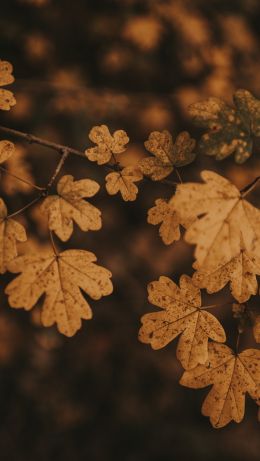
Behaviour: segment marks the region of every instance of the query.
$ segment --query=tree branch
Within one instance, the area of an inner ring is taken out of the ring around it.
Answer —
[[[42,146],[47,147],[60,153],[61,154],[63,154],[64,150],[66,150],[70,153],[81,157],[86,158],[85,154],[82,152],[73,148],[56,143],[47,140],[33,135],[9,128],[2,126],[0,126],[0,131],[4,132],[10,135],[15,136],[24,140],[29,143],[37,144]]]
[[[39,137],[10,128],[2,126],[0,126],[0,131],[19,138],[22,139],[31,144],[37,144],[51,149],[63,155],[65,151],[69,154],[76,155],[83,158],[88,160],[84,152],[78,150],[61,144],[55,143]],[[107,164],[101,165],[108,170],[118,172],[118,163],[113,164],[109,163]],[[178,183],[173,182],[169,180],[163,179],[156,182],[172,187],[176,187]],[[144,179],[150,181],[154,182],[149,177],[144,177]],[[176,173],[180,179],[179,173],[176,168]]]

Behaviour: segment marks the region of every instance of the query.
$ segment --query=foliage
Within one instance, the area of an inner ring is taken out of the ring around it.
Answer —
[[[153,349],[159,349],[169,344],[175,337],[180,336],[176,356],[185,370],[180,382],[184,386],[198,388],[213,385],[203,405],[202,414],[209,416],[213,427],[223,427],[232,420],[240,422],[244,415],[246,391],[258,404],[260,400],[260,352],[253,348],[239,352],[239,339],[250,318],[255,341],[259,344],[259,314],[254,313],[248,301],[259,292],[257,277],[260,273],[260,209],[244,198],[259,184],[259,177],[240,190],[229,180],[213,171],[203,170],[201,174],[203,183],[192,182],[182,183],[178,168],[191,164],[201,152],[214,156],[220,160],[234,153],[236,162],[242,163],[252,154],[253,138],[260,135],[260,102],[245,90],[239,90],[234,94],[235,110],[216,97],[190,106],[190,113],[195,122],[209,130],[202,138],[196,150],[196,141],[185,131],[178,134],[174,142],[171,134],[166,130],[152,132],[144,145],[151,154],[124,166],[121,159],[128,149],[129,137],[124,130],[116,130],[112,135],[107,125],[93,126],[88,137],[96,146],[87,148],[84,152],[7,128],[0,129],[31,143],[37,143],[60,153],[60,158],[46,186],[42,187],[34,184],[23,158],[10,163],[15,154],[15,146],[11,141],[0,140],[0,163],[13,164],[12,168],[0,167],[6,174],[36,191],[37,197],[9,215],[4,200],[0,200],[0,272],[20,273],[5,288],[10,307],[30,310],[45,296],[41,310],[41,323],[47,327],[56,323],[59,331],[66,336],[73,336],[81,327],[82,319],[91,319],[92,311],[83,293],[95,300],[112,293],[111,271],[96,264],[96,255],[83,249],[67,249],[59,251],[55,243],[55,235],[63,242],[67,242],[74,233],[74,221],[82,231],[98,231],[102,228],[101,211],[85,199],[94,197],[100,190],[100,184],[89,178],[75,180],[71,174],[58,178],[69,156],[76,155],[111,170],[105,177],[105,188],[109,195],[120,194],[124,201],[135,201],[138,193],[137,182],[156,181],[171,187],[170,199],[158,197],[154,205],[148,212],[148,224],[160,225],[159,232],[163,242],[168,246],[182,238],[181,226],[184,228],[184,241],[195,246],[194,274],[190,277],[184,274],[180,278],[180,286],[165,275],[148,285],[148,300],[162,311],[144,314],[139,335],[140,340],[151,345]],[[225,344],[226,334],[218,318],[206,310],[220,305],[204,304],[201,299],[201,289],[205,288],[209,294],[220,291],[229,282],[232,299],[233,315],[238,324],[238,335],[235,353]],[[12,217],[20,215],[33,205],[39,207],[41,217],[46,217],[50,245],[46,248],[29,245],[24,249],[19,249],[19,243],[27,240],[25,227]],[[0,86],[13,83],[12,66],[8,62],[0,61]],[[16,103],[11,91],[2,89],[0,95],[0,108],[7,111]],[[178,184],[169,179],[173,173],[178,177]],[[57,194],[51,193],[56,184]]]

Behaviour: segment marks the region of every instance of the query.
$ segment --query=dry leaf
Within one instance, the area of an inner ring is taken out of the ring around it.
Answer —
[[[177,357],[180,361],[185,369],[189,369],[195,367],[196,365],[205,363],[208,358],[208,338],[221,342],[226,340],[225,332],[217,319],[213,315],[206,311],[201,309],[201,299],[200,290],[193,285],[191,278],[183,274],[180,279],[180,289],[170,278],[162,276],[158,281],[150,283],[148,287],[149,301],[153,304],[163,309],[163,311],[146,314],[140,319],[143,325],[139,333],[139,339],[145,343],[150,343],[153,349],[159,349],[165,346],[176,337],[181,334],[177,349]]]
[[[122,130],[117,130],[111,135],[107,126],[105,124],[100,126],[96,126],[91,129],[89,136],[90,140],[98,146],[89,148],[85,151],[85,153],[88,159],[92,161],[96,161],[100,165],[107,163],[110,161],[113,154],[120,154],[126,150],[126,145],[129,141],[129,139],[126,132]]]
[[[64,175],[59,181],[57,187],[58,195],[49,196],[44,201],[41,207],[42,211],[48,214],[49,229],[55,232],[58,237],[63,241],[67,241],[71,236],[73,232],[73,219],[77,224],[81,230],[85,231],[92,230],[99,230],[101,227],[101,211],[83,199],[85,198],[94,196],[98,191],[100,187],[99,184],[92,180],[88,179],[83,179],[75,182],[73,176],[69,175]]]
[[[250,254],[246,251],[242,251],[228,262],[222,264],[215,269],[208,271],[197,271],[193,276],[193,281],[198,287],[206,289],[208,293],[214,293],[220,290],[230,281],[231,292],[234,298],[240,303],[247,301],[251,295],[257,295],[258,285],[256,275],[260,275],[260,258]],[[192,266],[196,269],[196,263]]]
[[[157,131],[151,133],[148,140],[144,143],[147,150],[155,156],[151,157],[146,157],[139,162],[139,166],[143,174],[149,176],[152,180],[157,181],[165,178],[173,171],[174,166],[178,167],[186,165],[190,163],[195,159],[195,155],[193,152],[195,145],[195,140],[191,138],[187,132],[181,132],[177,137],[174,144],[171,135],[167,130],[161,132]]]
[[[226,425],[232,420],[238,423],[243,419],[245,408],[245,395],[247,391],[254,400],[260,399],[260,351],[255,349],[248,349],[237,355],[235,355],[231,349],[225,345],[216,343],[209,343],[209,355],[208,362],[184,373],[180,381],[182,385],[196,389],[205,387],[212,384],[213,386],[205,400],[202,407],[202,415],[210,417],[211,424],[216,428],[220,428]]]
[[[12,74],[13,68],[12,66],[9,62],[0,60],[0,87],[13,83],[14,79],[14,78]],[[16,104],[16,101],[13,95],[13,93],[5,89],[0,89],[0,109],[5,110],[10,110],[10,108]]]
[[[257,315],[254,321],[253,330],[254,337],[256,342],[259,343],[260,343],[260,315]]]
[[[212,97],[206,100],[192,104],[189,109],[190,114],[196,124],[209,129],[210,131],[202,136],[198,146],[200,151],[208,155],[215,156],[217,160],[221,160],[234,153],[236,162],[243,163],[248,159],[252,152],[253,140],[253,136],[260,136],[260,101],[255,98],[249,91],[243,90],[238,90],[234,95],[235,110],[220,99]]]
[[[27,240],[25,228],[19,223],[11,218],[8,218],[7,209],[4,201],[0,198],[0,273],[2,274],[6,272],[8,263],[12,260],[17,256],[17,242],[24,242]]]
[[[26,151],[20,146],[16,146],[15,150],[14,155],[7,159],[6,165],[9,172],[27,181],[27,183],[18,180],[7,174],[1,178],[2,186],[5,193],[9,195],[13,195],[18,192],[26,193],[30,193],[33,188],[30,184],[34,182],[32,175],[30,171],[30,166],[26,159]],[[0,159],[1,162],[1,156]]]
[[[1,140],[3,141],[0,141],[0,164],[4,162],[10,158],[13,154],[15,150],[15,147],[13,143],[9,141],[5,140]]]
[[[67,250],[57,255],[50,251],[39,252],[34,254],[26,254],[18,257],[8,264],[8,269],[14,273],[23,272],[9,283],[5,291],[9,297],[9,303],[11,307],[29,310],[33,307],[44,293],[46,294],[42,310],[42,322],[44,326],[50,326],[57,322],[58,330],[66,336],[73,336],[81,326],[81,319],[90,319],[92,316],[92,311],[88,303],[82,295],[81,290],[88,294],[92,299],[97,300],[103,296],[111,294],[113,289],[110,279],[111,275],[110,271],[101,266],[95,264],[96,258],[94,254],[90,252],[82,250]]]
[[[161,223],[159,230],[159,234],[164,244],[168,245],[180,239],[180,225],[186,228],[192,223],[192,218],[186,221],[182,221],[179,215],[172,204],[172,198],[168,201],[163,199],[157,199],[155,202],[155,206],[150,209],[149,208],[147,222],[153,225],[157,225]]]
[[[116,193],[120,192],[122,197],[124,201],[132,201],[136,200],[137,195],[138,191],[138,186],[134,183],[142,180],[143,176],[139,169],[135,166],[130,166],[122,169],[121,171],[109,173],[106,177],[106,188],[107,192],[111,195],[115,195]]]
[[[211,272],[229,262],[240,254],[241,250],[244,250],[258,258],[260,257],[260,210],[256,208],[243,198],[243,194],[231,183],[226,179],[219,175],[211,171],[202,171],[201,176],[206,184],[192,183],[182,184],[177,186],[177,190],[172,202],[181,219],[188,219],[192,216],[198,217],[189,227],[185,234],[185,240],[192,244],[196,244],[195,256],[197,260],[196,263],[196,268],[205,272]]]

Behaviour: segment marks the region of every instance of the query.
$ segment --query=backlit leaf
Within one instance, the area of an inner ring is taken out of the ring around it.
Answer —
[[[198,364],[205,363],[208,358],[208,338],[221,342],[224,342],[226,338],[224,330],[218,320],[210,313],[201,308],[201,299],[200,290],[193,285],[191,278],[183,274],[180,279],[180,289],[170,278],[162,276],[158,281],[150,283],[148,287],[149,301],[153,304],[163,309],[163,311],[146,314],[140,319],[143,325],[139,332],[139,340],[145,343],[150,343],[153,349],[159,349],[164,347],[176,337],[181,334],[177,349],[177,356],[186,370],[194,367]]]
[[[67,240],[71,237],[73,230],[73,221],[75,221],[82,231],[93,230],[99,230],[101,227],[101,211],[83,199],[94,196],[99,190],[99,184],[92,180],[88,179],[83,179],[75,182],[73,176],[69,175],[64,175],[59,181],[57,187],[58,195],[52,195],[46,198],[43,203],[41,209],[48,215],[49,229],[55,232],[58,237],[63,241]]]
[[[260,351],[255,349],[248,349],[237,355],[226,345],[215,343],[209,343],[209,355],[207,363],[198,365],[197,367],[189,371],[185,371],[180,381],[182,385],[196,389],[205,387],[212,384],[213,386],[203,403],[202,410],[202,414],[209,417],[213,426],[217,428],[221,428],[233,420],[238,423],[243,420],[245,409],[245,395],[247,391],[253,399],[260,400]]]
[[[35,305],[41,296],[45,294],[42,310],[42,322],[44,326],[50,326],[56,323],[59,331],[67,336],[73,336],[81,326],[81,319],[91,319],[92,311],[88,303],[83,296],[81,290],[85,292],[90,298],[97,300],[112,293],[111,273],[103,267],[96,264],[96,258],[93,253],[82,250],[67,250],[57,255],[52,252],[47,251],[22,255],[10,262],[8,268],[12,273],[22,273],[8,284],[5,291],[9,297],[9,303],[11,307],[29,310]]]

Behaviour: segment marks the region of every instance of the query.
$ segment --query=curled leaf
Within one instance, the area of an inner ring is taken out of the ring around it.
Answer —
[[[129,141],[129,139],[126,132],[122,130],[117,130],[111,135],[107,126],[106,125],[96,126],[92,128],[89,134],[90,140],[98,146],[89,148],[84,152],[89,160],[97,162],[100,165],[107,163],[110,161],[113,154],[120,154],[126,150],[126,145]]]
[[[121,171],[109,173],[106,177],[106,188],[107,192],[111,195],[115,195],[119,191],[124,201],[135,201],[138,193],[138,188],[135,183],[142,180],[143,176],[139,169],[134,166],[130,166],[122,169]]]
[[[92,310],[82,294],[81,289],[92,299],[97,300],[112,293],[111,273],[103,267],[96,264],[96,258],[93,253],[82,250],[67,250],[57,255],[50,251],[34,253],[28,253],[18,257],[9,263],[8,268],[12,273],[22,273],[8,284],[5,291],[9,297],[9,303],[11,307],[29,310],[35,305],[41,296],[45,294],[42,310],[42,322],[44,326],[50,326],[56,323],[59,331],[67,336],[73,336],[81,326],[81,319],[90,319],[92,315]]]
[[[48,215],[48,221],[49,229],[55,232],[58,237],[63,241],[67,240],[71,237],[73,230],[73,219],[77,224],[81,230],[85,231],[92,230],[99,230],[101,227],[101,211],[83,199],[94,196],[99,190],[99,184],[92,180],[88,179],[83,179],[75,182],[73,176],[69,175],[64,175],[59,181],[57,187],[58,195],[51,195],[45,199],[41,207],[42,211]]]

